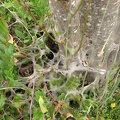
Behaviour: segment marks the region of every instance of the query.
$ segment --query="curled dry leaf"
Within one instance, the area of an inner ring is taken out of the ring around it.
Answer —
[[[14,45],[15,46],[17,46],[16,43],[15,44],[13,41],[13,37],[9,34],[9,38],[8,43],[9,43],[13,44],[14,43]]]
[[[13,43],[13,38],[9,33],[9,38],[8,43],[14,44]]]
[[[8,43],[14,44],[14,46],[17,46],[16,43],[13,42],[13,38],[9,33],[9,38]],[[16,64],[19,60],[18,59],[14,57],[14,61]]]
[[[16,64],[19,60],[18,59],[14,57],[14,61]]]
[[[66,118],[73,117],[74,117],[71,113],[67,113],[66,116]]]

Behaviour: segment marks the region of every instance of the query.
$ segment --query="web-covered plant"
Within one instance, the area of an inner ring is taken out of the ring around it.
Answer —
[[[119,4],[119,0],[108,1],[98,0],[100,1],[92,0],[29,0],[5,0],[1,1],[0,12],[2,16],[0,20],[0,34],[1,46],[6,45],[6,41],[13,38],[13,42],[6,46],[0,48],[0,62],[1,66],[0,67],[1,76],[0,81],[1,86],[0,89],[1,94],[0,105],[0,117],[3,119],[15,120],[13,119],[55,120],[61,119],[66,120],[72,119],[75,120],[87,120],[91,119],[95,120],[114,119],[119,119],[119,108],[120,104],[119,100],[120,70],[120,51],[119,28],[120,26],[119,21],[120,15]],[[9,55],[7,59],[3,58],[6,54]],[[7,25],[3,19],[3,18],[7,21]],[[4,26],[2,25],[2,21],[4,21]],[[6,32],[2,32],[4,28]]]

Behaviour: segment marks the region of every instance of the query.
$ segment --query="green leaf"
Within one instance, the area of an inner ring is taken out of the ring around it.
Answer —
[[[46,113],[48,111],[46,107],[43,99],[41,95],[39,98],[39,103],[42,113]]]
[[[4,106],[6,98],[1,96],[0,99],[0,110],[3,110],[4,109],[3,105]]]
[[[22,42],[26,43],[30,42],[30,39],[27,39]]]
[[[39,71],[42,69],[42,66],[38,65],[40,64],[35,64],[35,69]]]
[[[80,83],[80,79],[76,77],[72,76],[71,77],[71,78],[67,80],[65,84],[61,87],[61,90],[66,90],[64,91],[68,90],[67,91],[71,90],[75,90],[79,85]]]
[[[4,39],[8,40],[9,36],[8,31],[8,27],[5,21],[1,16],[0,18],[0,37],[1,35]]]
[[[20,38],[24,39],[25,38],[24,34],[20,31],[19,30],[15,30],[16,35]]]
[[[63,93],[59,96],[59,100],[64,100],[66,94],[64,93]]]
[[[5,118],[4,116],[5,120],[15,120],[13,118],[9,116],[5,116]]]
[[[35,97],[36,101],[39,101],[39,97],[42,96],[43,99],[46,100],[46,95],[43,91],[39,91],[39,90],[35,92]]]
[[[6,44],[7,40],[2,36],[4,35],[0,35],[0,41],[2,44]]]
[[[36,120],[43,120],[44,118],[44,114],[39,112],[37,111],[39,110],[35,110],[33,114],[33,119]]]
[[[24,102],[20,102],[16,101],[18,102],[13,102],[11,105],[11,106],[16,108],[20,108],[23,103]]]
[[[15,78],[15,74],[16,76],[14,69],[14,63],[13,56],[14,46],[11,44],[7,42],[9,38],[8,26],[7,25],[5,21],[1,16],[0,18],[0,66],[1,64],[0,69],[1,76],[0,78],[7,80],[14,80]]]
[[[9,8],[13,6],[12,2],[4,2],[4,6],[5,8]]]

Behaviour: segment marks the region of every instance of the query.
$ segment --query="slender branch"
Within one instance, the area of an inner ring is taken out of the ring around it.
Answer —
[[[82,36],[80,42],[79,46],[77,50],[74,54],[75,55],[81,50],[83,43],[84,36],[86,31],[88,19],[88,16],[90,11],[90,7],[92,0],[89,0],[89,2],[86,13],[86,18],[84,24]]]
[[[74,13],[73,15],[72,13],[71,20],[73,18],[80,9],[82,4],[84,0],[81,0],[75,12]]]
[[[40,28],[40,29],[44,31],[46,35],[47,34],[55,43],[60,44],[64,44],[61,42],[59,42],[54,39],[47,31],[45,28],[45,25],[44,27],[40,25],[32,13],[29,7],[26,8],[23,4],[20,4],[22,3],[18,0],[18,2],[26,11],[27,9],[27,11],[34,21]]]

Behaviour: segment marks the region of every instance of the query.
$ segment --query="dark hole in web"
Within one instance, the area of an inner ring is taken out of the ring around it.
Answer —
[[[51,52],[49,53],[47,53],[46,56],[49,60],[52,60],[54,58],[54,54]]]
[[[58,53],[59,49],[58,43],[57,45],[49,36],[48,36],[46,40],[45,41],[46,46],[53,52],[56,53]],[[50,35],[51,36],[55,39],[54,35],[51,33],[49,33]]]
[[[40,33],[39,31],[36,35],[37,38],[41,37],[44,33],[42,30]]]
[[[23,89],[19,89],[15,90],[15,93],[19,93],[24,94],[25,92],[25,90]]]
[[[70,100],[69,103],[70,107],[75,108],[79,108],[79,103],[78,102],[74,100]]]
[[[61,116],[62,115],[58,112],[55,116],[56,119],[59,119]]]
[[[5,94],[7,98],[11,96],[12,92],[11,94],[11,91],[7,91]]]
[[[20,69],[19,70],[19,75],[23,77],[27,77],[31,75],[32,75],[34,70],[32,69],[34,69],[33,66],[33,62],[31,61],[27,62],[29,63],[22,64]]]
[[[93,43],[91,39],[89,42],[91,45]]]

